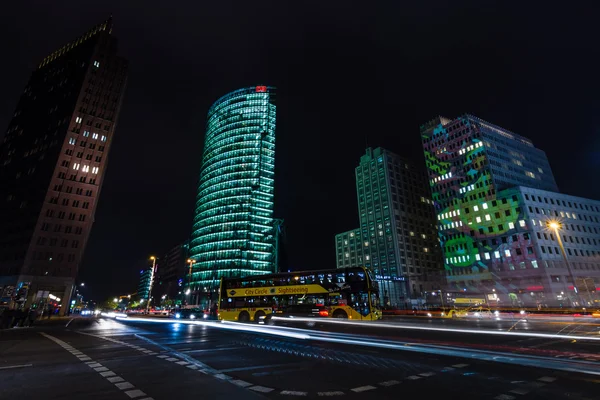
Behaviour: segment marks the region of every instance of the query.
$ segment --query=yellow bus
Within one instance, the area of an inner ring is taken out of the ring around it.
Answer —
[[[362,267],[354,267],[329,270],[294,272],[251,276],[240,278],[221,278],[218,307],[218,320],[246,322],[259,322],[270,314],[284,313],[287,306],[312,305],[326,308],[320,315],[326,317],[359,320],[380,320],[382,315],[379,305],[377,285],[368,270]]]

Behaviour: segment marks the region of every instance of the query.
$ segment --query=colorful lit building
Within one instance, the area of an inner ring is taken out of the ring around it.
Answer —
[[[33,72],[20,98],[0,147],[0,293],[0,303],[18,307],[43,306],[51,296],[62,299],[60,313],[64,314],[68,309],[75,281],[87,244],[106,171],[109,152],[113,141],[127,79],[128,62],[117,55],[117,40],[112,34],[112,20],[108,19],[44,58]]]
[[[381,299],[384,304],[403,307],[420,298],[424,298],[424,291],[439,290],[445,286],[445,277],[436,228],[436,217],[425,171],[415,165],[411,162],[387,150],[380,148],[373,149],[368,148],[355,169],[360,228],[336,235],[336,263],[338,268],[356,266],[364,266],[370,268],[379,285]]]
[[[220,277],[242,276],[274,272],[276,268],[276,222],[273,216],[276,109],[274,87],[257,86],[237,90],[222,97],[213,104],[208,113],[204,149],[189,251],[190,257],[195,260],[190,282],[185,282],[193,303],[205,300],[207,294],[216,292]]]
[[[600,278],[600,266],[597,251],[593,249],[595,239],[585,245],[593,247],[577,250],[578,257],[573,266],[567,263],[556,245],[552,245],[552,252],[548,251],[549,240],[547,222],[556,219],[563,220],[567,214],[589,216],[585,229],[592,229],[588,233],[599,229],[596,213],[599,205],[596,201],[560,194],[544,152],[536,148],[530,140],[470,115],[466,115],[453,120],[440,117],[422,126],[421,133],[432,196],[437,214],[439,239],[444,253],[445,267],[450,290],[486,294],[488,298],[503,303],[535,305],[544,304],[552,305],[581,303],[573,287],[573,279]],[[545,199],[547,207],[535,207],[534,198]],[[566,246],[566,255],[575,251],[570,242]],[[583,221],[579,221],[572,229],[580,229]],[[582,264],[581,270],[572,268]]]

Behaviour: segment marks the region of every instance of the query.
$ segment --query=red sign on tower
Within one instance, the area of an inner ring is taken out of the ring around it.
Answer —
[[[267,92],[267,86],[256,86],[256,89],[255,89],[257,93],[266,92]]]

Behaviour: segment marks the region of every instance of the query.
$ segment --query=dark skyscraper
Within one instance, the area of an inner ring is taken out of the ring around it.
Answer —
[[[46,57],[32,74],[21,96],[0,148],[0,255],[0,303],[22,306],[45,305],[50,294],[61,299],[61,314],[68,310],[70,296],[89,236],[107,164],[107,158],[114,134],[126,83],[127,61],[117,56],[117,40],[111,35],[112,23],[110,18]]]

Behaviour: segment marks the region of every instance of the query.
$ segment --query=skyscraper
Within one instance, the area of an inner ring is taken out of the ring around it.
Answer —
[[[35,305],[43,306],[50,294],[62,298],[61,314],[68,310],[70,294],[86,247],[106,169],[108,155],[119,114],[127,77],[127,61],[117,56],[117,41],[111,33],[113,20],[109,19],[44,58],[32,75],[19,101],[0,148],[0,263],[1,302],[21,306]]]
[[[276,251],[275,222],[273,215],[276,109],[274,87],[257,86],[236,90],[222,97],[211,106],[208,113],[205,140],[190,247],[190,257],[195,260],[191,281],[186,285],[191,291],[191,303],[206,299],[206,294],[216,292],[220,277],[240,276],[269,273],[275,271]]]
[[[438,233],[444,254],[445,267],[450,290],[482,293],[496,301],[531,305],[550,304],[580,303],[573,288],[575,278],[595,278],[600,286],[600,253],[591,232],[600,232],[598,217],[600,202],[559,194],[549,163],[543,151],[536,148],[530,140],[470,115],[465,115],[453,120],[440,117],[422,126],[421,135],[438,222]],[[564,222],[563,241],[567,243],[565,255],[560,254],[558,238],[547,226],[556,219]]]
[[[380,148],[373,149],[368,148],[360,160],[360,164],[356,169],[356,185],[359,209],[360,228],[336,235],[337,267],[362,266],[370,268],[379,284],[380,295],[385,305],[403,306],[413,299],[424,298],[424,291],[441,289],[445,284],[441,252],[436,233],[436,220],[425,171],[407,160],[387,150]]]

